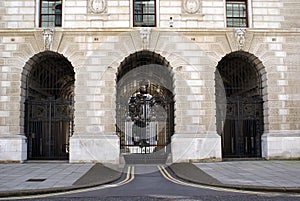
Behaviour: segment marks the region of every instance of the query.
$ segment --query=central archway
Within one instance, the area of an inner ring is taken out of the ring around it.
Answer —
[[[151,162],[151,160],[165,160],[167,156],[171,151],[169,145],[171,141],[171,137],[174,132],[174,116],[173,83],[173,78],[169,64],[163,57],[153,52],[147,51],[141,51],[130,55],[122,62],[118,70],[117,76],[116,115],[117,122],[116,127],[116,131],[120,139],[121,153],[125,156],[125,160],[130,157],[135,159],[143,157],[143,162]],[[147,161],[144,160],[146,155]]]

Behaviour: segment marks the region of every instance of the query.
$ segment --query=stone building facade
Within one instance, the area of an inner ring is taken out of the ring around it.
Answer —
[[[243,0],[239,1],[217,0],[153,0],[149,1],[125,0],[64,0],[60,1],[32,0],[0,0],[0,161],[25,161],[31,159],[67,159],[71,162],[89,162],[120,163],[123,155],[131,152],[135,148],[146,153],[147,147],[155,147],[147,150],[164,150],[171,162],[180,162],[210,160],[220,160],[227,157],[262,157],[268,159],[293,159],[300,158],[300,38],[300,2],[293,0]],[[158,129],[150,136],[157,136],[154,141],[140,140],[141,136],[125,136],[136,131],[127,125],[133,125],[138,119],[151,125],[143,130]],[[146,117],[147,107],[151,108],[151,118]],[[140,88],[147,86],[146,93]],[[150,99],[155,101],[146,104]],[[144,109],[139,110],[141,104]]]

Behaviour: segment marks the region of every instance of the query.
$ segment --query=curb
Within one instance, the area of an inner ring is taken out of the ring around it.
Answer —
[[[179,178],[192,183],[208,186],[224,188],[240,190],[251,191],[270,192],[291,193],[300,193],[300,188],[288,187],[278,187],[262,186],[242,185],[237,185],[225,184],[220,182],[214,178],[212,176],[213,182],[209,181],[208,182],[206,178],[200,181],[199,177],[196,181],[192,175],[193,174],[204,174],[202,173],[204,172],[194,165],[189,163],[176,163],[169,166],[168,166],[172,173],[173,173]],[[191,170],[191,169],[195,171],[196,172],[185,171],[187,170]],[[217,182],[214,181],[215,179]],[[198,169],[199,171],[196,170]]]

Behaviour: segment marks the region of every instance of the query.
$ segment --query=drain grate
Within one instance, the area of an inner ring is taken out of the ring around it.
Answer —
[[[33,179],[29,179],[25,182],[42,182],[46,180],[45,178],[31,178]]]

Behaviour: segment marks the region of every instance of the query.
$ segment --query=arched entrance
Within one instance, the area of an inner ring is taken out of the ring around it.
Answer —
[[[72,65],[66,58],[59,54],[50,51],[46,51],[36,55],[31,59],[27,63],[24,70],[26,74],[25,115],[25,133],[28,140],[28,159],[68,159],[69,147],[69,138],[73,132],[73,109],[74,73]]]
[[[263,110],[262,87],[262,80],[260,70],[262,69],[262,65],[258,58],[246,52],[239,51],[227,55],[219,62],[216,73],[217,115],[217,124],[218,132],[221,136],[222,140],[222,153],[223,157],[237,157],[241,158],[252,157],[261,157],[261,136],[263,133]],[[220,84],[217,79],[219,76],[224,88]],[[225,98],[221,96],[227,96]]]
[[[164,58],[157,54],[149,51],[142,51],[130,55],[120,65],[117,76],[117,123],[116,127],[117,133],[120,138],[121,153],[125,156],[129,156],[139,158],[143,158],[144,162],[150,162],[150,160],[166,160],[167,154],[171,151],[169,146],[174,130],[174,111],[173,88],[173,78],[171,73],[171,69],[168,62]]]

